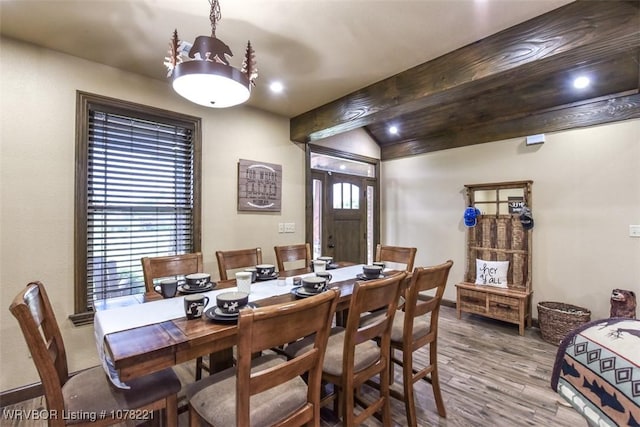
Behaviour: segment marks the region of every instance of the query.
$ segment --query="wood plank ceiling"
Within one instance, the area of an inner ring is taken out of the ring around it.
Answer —
[[[291,119],[290,134],[292,140],[306,143],[358,128],[363,127],[380,146],[382,160],[400,158],[445,149],[516,137],[576,128],[640,117],[640,1],[577,1],[376,83]],[[573,79],[579,75],[589,76],[592,83],[588,88],[577,90],[573,87]],[[399,128],[395,136],[387,130],[391,124]]]

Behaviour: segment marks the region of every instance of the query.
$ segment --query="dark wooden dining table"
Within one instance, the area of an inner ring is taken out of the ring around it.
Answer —
[[[105,349],[108,351],[121,380],[125,381],[145,375],[213,353],[227,354],[237,342],[237,325],[233,323],[217,323],[204,317],[190,321],[183,317],[107,334],[104,338]],[[337,310],[344,310],[348,308],[354,285],[358,279],[355,277],[351,279],[331,283],[330,288],[338,287],[341,292]],[[295,301],[297,297],[288,291],[288,293],[254,301],[257,306],[262,306]],[[290,277],[310,273],[310,269],[299,269],[279,273],[281,277]],[[219,281],[216,290],[235,286],[235,280]],[[396,273],[395,271],[389,271],[382,274],[389,275]],[[155,299],[156,296],[148,295],[147,300]],[[253,285],[260,286],[260,282]]]

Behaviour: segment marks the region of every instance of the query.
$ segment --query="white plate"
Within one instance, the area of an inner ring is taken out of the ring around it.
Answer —
[[[320,294],[322,292],[312,293],[306,291],[300,286],[301,287],[296,287],[291,290],[291,292],[295,295],[303,298]]]
[[[256,279],[258,281],[264,281],[276,279],[278,276],[278,272],[274,272],[273,274],[266,276],[257,276]]]
[[[214,313],[219,316],[228,317],[237,317],[239,314],[239,312],[231,313],[224,313],[219,307],[215,307],[214,309]]]
[[[381,279],[385,277],[386,276],[380,275],[376,278],[369,278],[364,275],[365,274],[359,273],[361,274],[357,274],[356,277],[361,280],[370,280]]]
[[[222,312],[218,306],[214,307],[214,314],[218,316],[229,317],[236,317],[239,315],[239,311],[235,313],[226,313]],[[257,306],[253,303],[248,303],[247,305],[240,308],[239,310],[241,310],[246,307],[252,308],[257,308]]]
[[[216,284],[212,282],[209,282],[207,286],[191,288],[188,284],[184,284],[178,285],[178,291],[182,293],[188,294],[189,293],[195,293],[206,292],[211,290],[215,288]]]

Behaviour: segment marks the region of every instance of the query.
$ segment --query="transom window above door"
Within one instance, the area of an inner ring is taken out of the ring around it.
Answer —
[[[337,157],[329,155],[312,152],[310,156],[310,165],[311,169],[320,170],[330,172],[336,172],[351,175],[362,176],[372,178],[376,178],[376,166],[375,164]]]

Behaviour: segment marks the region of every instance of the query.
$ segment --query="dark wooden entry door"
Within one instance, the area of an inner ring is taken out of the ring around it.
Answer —
[[[366,181],[363,177],[333,173],[326,178],[326,187],[327,201],[324,205],[323,216],[325,218],[323,231],[325,252],[333,256],[335,260],[359,263],[365,263],[367,258],[366,245],[367,218]]]

